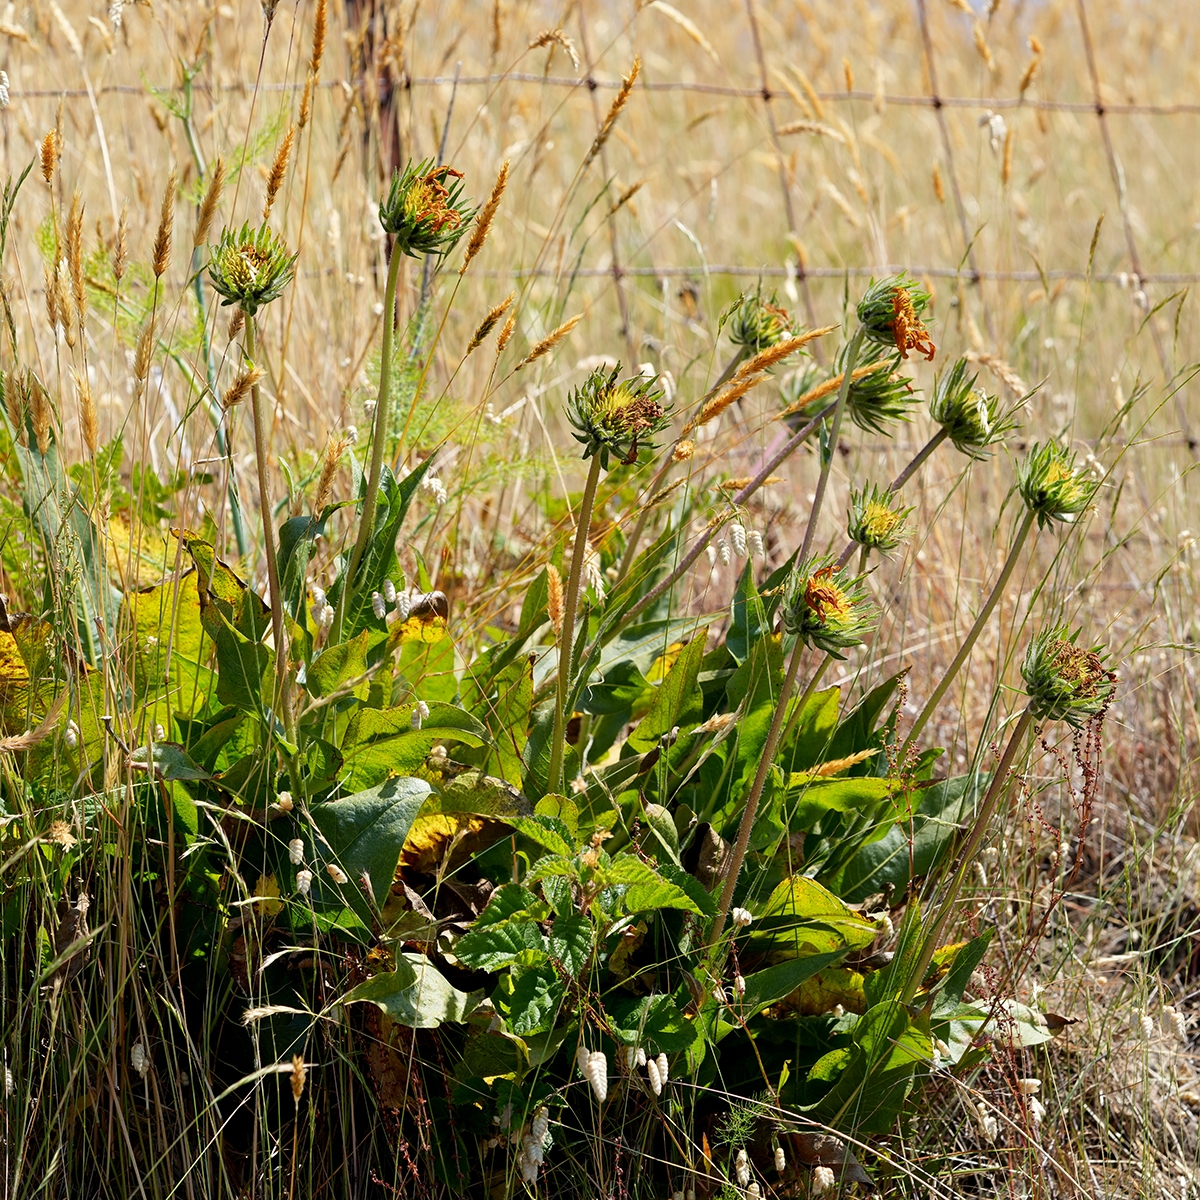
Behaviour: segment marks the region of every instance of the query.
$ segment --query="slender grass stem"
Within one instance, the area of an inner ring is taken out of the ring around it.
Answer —
[[[974,862],[976,853],[1001,802],[1006,794],[1011,770],[1033,720],[1032,711],[1026,707],[1012,732],[960,855],[958,865],[926,936],[920,956],[905,984],[901,999],[906,1004],[911,1002],[927,971],[937,947],[945,931],[969,869]]]
[[[344,576],[344,585],[339,597],[327,644],[331,646],[340,643],[346,612],[355,581],[355,576],[372,537],[385,452],[391,405],[395,325],[395,301],[400,266],[403,256],[394,247],[389,260],[385,287],[379,394],[377,400],[372,441],[372,452],[358,532]]]
[[[903,762],[908,752],[927,723],[938,707],[957,674],[967,660],[975,643],[1005,590],[1018,560],[1022,548],[1033,525],[1035,514],[1031,511],[1027,511],[1014,539],[1013,543],[1001,572],[976,620],[964,639],[955,657],[915,721],[900,751],[899,761]]]
[[[779,697],[739,827],[737,839],[727,872],[717,913],[707,939],[708,947],[717,945],[723,932],[732,904],[738,877],[744,860],[767,775],[771,769],[788,711],[788,701],[794,687],[805,645],[798,637],[789,659]]]
[[[547,781],[548,792],[555,793],[561,791],[566,728],[566,703],[572,679],[574,627],[583,568],[587,547],[593,508],[601,468],[599,453],[592,455],[576,528],[574,548],[565,596],[562,629],[558,639],[558,656],[555,719]]]

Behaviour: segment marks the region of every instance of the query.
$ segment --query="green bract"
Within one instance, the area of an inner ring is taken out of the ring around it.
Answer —
[[[640,448],[654,449],[656,445],[651,439],[668,423],[668,413],[659,402],[663,395],[657,386],[657,379],[639,375],[618,382],[619,364],[608,374],[601,368],[593,371],[581,387],[575,390],[568,399],[568,418],[573,428],[575,438],[585,446],[584,459],[599,454],[601,466],[607,469],[609,453],[616,454],[626,465],[635,462]]]
[[[1069,635],[1065,625],[1044,632],[1035,637],[1026,653],[1021,669],[1034,718],[1039,721],[1062,720],[1077,728],[1102,712],[1109,702],[1114,692],[1117,675],[1105,667],[1100,647],[1085,648],[1076,644],[1080,632]]]
[[[935,349],[921,320],[931,298],[928,292],[904,272],[871,283],[857,308],[857,316],[868,339],[880,345],[894,345],[901,356],[907,358],[908,349],[918,349],[931,360]]]
[[[388,194],[380,206],[379,218],[384,230],[395,237],[394,250],[409,256],[444,255],[451,251],[468,227],[476,210],[461,199],[462,173],[428,159],[415,164],[410,161],[403,169],[394,172]]]
[[[235,305],[253,317],[258,309],[279,297],[293,278],[296,255],[289,255],[286,245],[272,233],[265,221],[255,232],[247,222],[237,233],[227,229],[223,231],[218,245],[212,248],[208,271],[213,287],[223,297],[222,306]]]
[[[729,322],[729,335],[732,342],[755,352],[774,346],[786,338],[797,336],[799,328],[785,308],[778,305],[777,297],[773,292],[768,300],[764,300],[760,288],[751,293],[743,295]]]
[[[1016,426],[1010,417],[1000,414],[1000,403],[997,397],[988,395],[975,387],[977,376],[967,377],[968,365],[966,359],[959,359],[950,370],[937,377],[929,404],[930,417],[942,427],[955,447],[972,458],[979,459],[986,457],[988,447],[1002,440],[1004,435]]]
[[[851,380],[846,401],[846,412],[853,422],[865,431],[886,435],[888,422],[907,420],[915,401],[910,379],[898,373],[901,361],[899,354],[890,358],[887,365]],[[847,347],[843,347],[838,356],[835,369],[839,375],[844,371],[847,358]]]
[[[906,518],[913,511],[911,507],[905,508],[892,508],[893,493],[872,484],[869,490],[865,488],[852,490],[848,524],[848,534],[851,540],[863,547],[886,552],[895,548],[907,535]]]
[[[805,641],[808,645],[822,649],[835,657],[842,657],[840,651],[860,644],[875,626],[875,612],[861,585],[861,577],[850,577],[826,558],[799,565],[790,575],[783,598],[782,613],[785,630]]]
[[[1026,506],[1037,518],[1040,528],[1053,521],[1071,522],[1091,504],[1098,485],[1085,477],[1082,471],[1075,467],[1075,454],[1054,442],[1034,444],[1018,468],[1017,487]]]

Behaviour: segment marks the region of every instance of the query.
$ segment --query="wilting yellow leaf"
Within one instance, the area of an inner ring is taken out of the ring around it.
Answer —
[[[277,915],[283,908],[282,900],[276,898],[281,896],[279,885],[273,873],[260,876],[255,886],[253,895],[261,900],[258,907],[263,914],[269,917]]]
[[[861,1013],[867,1008],[863,987],[864,975],[849,968],[831,968],[819,973],[802,983],[798,991],[798,1010],[803,1015],[817,1015],[830,1012],[839,1004],[847,1011]]]
[[[652,683],[661,682],[673,667],[686,643],[676,641],[670,644],[663,653],[654,662],[646,674],[646,679]]]

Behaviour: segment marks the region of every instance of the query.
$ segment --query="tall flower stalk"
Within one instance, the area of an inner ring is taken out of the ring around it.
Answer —
[[[1025,504],[1026,512],[1018,528],[1004,565],[983,606],[950,665],[913,724],[900,752],[901,762],[935,712],[958,673],[967,660],[978,638],[1007,587],[1026,540],[1036,521],[1040,529],[1051,523],[1070,523],[1092,503],[1097,485],[1086,478],[1076,466],[1074,454],[1053,442],[1034,444],[1018,469],[1017,490]]]
[[[345,573],[345,579],[331,628],[329,644],[340,642],[344,620],[355,577],[373,535],[393,397],[393,371],[396,297],[400,267],[405,257],[446,256],[467,230],[474,211],[462,199],[462,173],[429,160],[396,171],[379,210],[380,225],[393,237],[385,286],[380,381],[373,427],[372,450],[358,532]]]
[[[1117,675],[1106,667],[1099,648],[1086,649],[1077,644],[1078,634],[1069,637],[1066,627],[1057,627],[1039,634],[1030,645],[1021,667],[1029,702],[1016,721],[988,789],[960,853],[958,865],[925,937],[920,955],[907,981],[901,999],[910,1004],[925,976],[948,925],[969,870],[1008,790],[1012,769],[1027,740],[1030,727],[1048,721],[1064,721],[1076,728],[1102,715],[1114,693]]]
[[[558,661],[554,725],[546,787],[551,794],[561,791],[567,714],[566,707],[573,676],[574,629],[600,470],[608,468],[610,456],[615,454],[626,466],[635,463],[641,449],[655,449],[653,438],[668,421],[655,380],[640,375],[620,382],[620,364],[609,373],[596,369],[568,401],[568,416],[575,438],[584,446],[584,459],[591,459],[576,526],[573,555],[565,592],[561,629],[558,633]]]
[[[278,298],[293,279],[296,259],[265,222],[255,231],[246,223],[239,231],[224,230],[217,246],[212,248],[208,270],[210,282],[222,299],[222,305],[239,307],[245,317],[244,352],[252,370],[249,375],[256,462],[265,555],[267,564],[272,630],[276,660],[276,694],[290,741],[294,741],[287,692],[288,651],[271,500],[269,468],[270,432],[260,390],[261,372],[254,369],[258,352],[255,319],[258,310]]]
[[[779,746],[804,651],[808,646],[825,650],[827,656],[804,693],[802,703],[811,696],[831,657],[841,657],[841,651],[860,644],[874,626],[874,614],[858,579],[847,579],[826,560],[800,564],[789,578],[782,604],[784,630],[795,638],[773,717],[739,826],[737,839],[731,856],[716,917],[709,932],[708,945],[717,946],[725,928],[766,781]]]

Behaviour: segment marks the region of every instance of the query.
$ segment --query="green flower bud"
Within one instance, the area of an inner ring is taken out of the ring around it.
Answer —
[[[851,540],[862,547],[884,552],[895,549],[908,534],[906,519],[913,508],[892,508],[892,493],[873,484],[869,489],[852,489],[847,532]]]
[[[874,371],[862,371],[871,363],[860,363],[851,381],[846,400],[846,413],[857,426],[865,431],[889,436],[887,423],[907,420],[916,401],[910,378],[899,373],[901,356],[890,356],[887,364]],[[840,375],[845,369],[848,347],[843,347],[836,360],[835,371]]]
[[[862,577],[851,577],[834,566],[830,559],[822,559],[797,566],[789,577],[782,604],[782,615],[785,630],[803,640],[810,646],[819,648],[838,658],[844,657],[840,651],[860,644],[875,625],[875,611],[862,587]]]
[[[1059,626],[1037,635],[1027,651],[1021,667],[1032,714],[1038,722],[1062,720],[1077,728],[1104,711],[1112,697],[1118,676],[1106,668],[1100,646],[1088,649],[1076,644],[1080,631],[1068,636],[1067,626]]]
[[[444,165],[438,166],[428,159],[416,164],[409,162],[403,169],[394,171],[388,194],[379,209],[379,219],[385,231],[395,237],[394,250],[409,256],[444,255],[450,252],[467,229],[476,211],[461,199],[462,173]]]
[[[760,286],[752,293],[743,294],[729,320],[729,335],[732,342],[755,353],[771,347],[788,338],[798,336],[801,327],[786,310],[778,305],[776,293],[772,293],[769,301],[763,300]]]
[[[294,276],[294,265],[298,255],[289,255],[285,244],[271,232],[268,224],[264,222],[255,233],[247,222],[240,231],[223,230],[219,244],[211,249],[208,272],[213,288],[223,297],[222,306],[236,305],[252,318],[259,308],[278,298]]]
[[[905,273],[872,282],[857,308],[858,318],[869,340],[882,345],[894,345],[900,356],[907,359],[909,350],[916,349],[931,362],[937,350],[920,318],[931,300],[930,294]]]
[[[987,458],[987,448],[1001,441],[1017,425],[1011,416],[1000,414],[1000,400],[975,387],[977,375],[967,378],[968,365],[966,359],[959,359],[950,370],[937,377],[929,405],[930,417],[944,429],[955,447],[973,459]]]
[[[669,413],[661,404],[662,393],[657,386],[657,379],[640,375],[618,382],[619,364],[608,374],[601,368],[592,372],[582,386],[573,392],[568,401],[567,411],[574,437],[585,446],[584,459],[599,454],[602,468],[608,469],[610,452],[627,465],[636,462],[640,448],[655,449],[657,444],[650,440],[669,423]]]
[[[1039,529],[1053,521],[1071,522],[1090,506],[1098,486],[1075,466],[1075,453],[1053,442],[1034,444],[1017,470],[1017,487],[1027,508],[1036,515]]]

